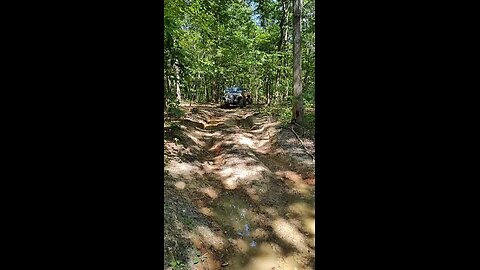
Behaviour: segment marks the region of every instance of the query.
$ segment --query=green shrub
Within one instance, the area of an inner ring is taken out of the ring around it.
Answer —
[[[176,106],[171,106],[167,107],[167,115],[170,117],[174,118],[178,118],[182,117],[185,113],[180,107]]]

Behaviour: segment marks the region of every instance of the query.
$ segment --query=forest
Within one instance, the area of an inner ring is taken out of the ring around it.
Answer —
[[[293,99],[294,71],[294,2],[283,0],[262,0],[258,1],[228,0],[166,0],[164,11],[164,94],[166,110],[173,110],[181,101],[192,101],[198,103],[218,103],[221,99],[225,87],[239,85],[251,91],[255,104],[265,104],[285,121],[290,120]],[[300,35],[301,69],[300,73],[302,99],[309,118],[313,124],[313,114],[315,95],[315,1],[306,0],[301,3]],[[277,108],[284,108],[280,112]]]
[[[165,0],[164,7],[164,167],[164,269],[315,269],[315,18],[315,0]],[[236,96],[229,93],[233,86],[243,90]],[[238,103],[225,103],[233,97]]]

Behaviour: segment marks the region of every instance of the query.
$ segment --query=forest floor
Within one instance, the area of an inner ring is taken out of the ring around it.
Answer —
[[[315,162],[305,150],[314,155],[315,151],[314,141],[310,138],[302,138],[303,145],[289,128],[281,128],[280,124],[253,107],[228,109],[223,109],[213,105],[194,105],[184,108],[188,113],[164,126],[166,157],[164,191],[164,241],[165,269],[257,269],[315,269]],[[294,126],[297,133],[302,128]]]

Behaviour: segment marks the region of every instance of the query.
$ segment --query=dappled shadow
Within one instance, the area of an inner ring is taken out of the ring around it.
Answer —
[[[182,257],[185,262],[190,262],[200,269],[296,269],[311,269],[315,251],[315,210],[314,201],[315,175],[312,167],[299,164],[276,148],[275,139],[278,133],[278,123],[249,109],[219,109],[210,107],[208,111],[201,108],[195,115],[191,114],[179,122],[180,127],[174,135],[178,140],[168,139],[169,148],[172,158],[165,168],[170,176],[164,182],[175,201],[180,194],[187,202],[184,207],[193,208],[188,226],[177,226],[176,231],[181,234],[186,245],[202,254],[201,261],[194,264],[195,255],[193,251]],[[179,211],[172,208],[170,214]]]

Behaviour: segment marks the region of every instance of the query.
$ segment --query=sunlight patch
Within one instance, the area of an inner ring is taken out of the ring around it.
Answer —
[[[279,262],[283,261],[281,255],[277,252],[275,250],[269,243],[261,243],[258,248],[259,249],[256,253],[255,256],[250,258],[249,262],[244,269],[290,269],[288,268],[280,268]]]
[[[288,179],[290,181],[286,181],[287,184],[293,184],[293,188],[290,192],[299,192],[305,195],[308,195],[310,191],[309,188],[310,188],[308,184],[304,182],[304,181],[301,175],[297,173],[292,171],[287,170],[285,171],[277,171],[275,174],[280,177],[284,179]]]
[[[239,158],[237,154],[228,154],[223,157],[224,163],[222,168],[216,172],[216,173],[221,180],[224,185],[227,189],[235,189],[239,185],[246,185],[250,184],[254,181],[266,181],[266,178],[262,176],[264,172],[269,172],[271,171],[256,158],[253,158],[255,154],[248,154],[248,156]],[[257,200],[259,194],[252,190],[248,190],[248,194],[252,199]]]
[[[303,219],[304,227],[305,231],[309,232],[311,234],[315,235],[315,219],[311,218],[305,218]]]
[[[302,177],[298,173],[291,171],[279,171],[275,173],[275,174],[281,177],[286,178],[290,180],[295,183],[302,183]]]
[[[223,237],[218,236],[211,231],[209,227],[203,226],[199,226],[197,227],[197,231],[203,238],[204,242],[212,246],[217,250],[222,249],[224,246],[224,242],[222,238]]]
[[[252,141],[253,140],[242,135],[240,140],[239,141],[240,144],[246,145],[250,147],[254,147],[254,142]]]
[[[171,175],[176,178],[179,177],[183,177],[187,179],[192,179],[192,176],[196,173],[201,173],[200,167],[192,165],[189,163],[180,163],[176,161],[171,161],[165,168],[169,173]]]
[[[186,185],[185,182],[181,181],[179,181],[175,183],[175,187],[178,189],[182,190],[184,189]]]
[[[215,151],[220,148],[223,143],[223,141],[221,141],[217,143],[212,146],[209,150],[210,151]]]
[[[308,216],[308,215],[315,216],[315,209],[311,206],[304,202],[296,202],[298,203],[293,203],[293,204],[289,206],[288,210],[291,212],[303,217]]]
[[[251,199],[255,201],[259,201],[260,199],[259,195],[257,195],[257,192],[255,188],[253,188],[247,187],[246,190],[247,193]]]
[[[246,241],[246,240],[239,238],[241,239],[237,239],[233,240],[233,242],[236,248],[236,250],[242,253],[246,253],[248,251],[249,247],[247,242]]]
[[[302,252],[306,252],[309,248],[305,244],[305,238],[303,234],[299,232],[297,228],[284,219],[280,218],[275,220],[272,225],[273,230],[278,237],[292,245]]]
[[[200,208],[200,212],[205,215],[211,217],[215,216],[214,215],[213,211],[209,208],[205,207],[201,207],[203,208]]]
[[[235,189],[237,186],[236,179],[230,178],[227,179],[223,181],[222,181],[226,189]]]
[[[218,193],[215,189],[211,187],[206,187],[208,188],[203,188],[199,190],[204,193],[210,197],[210,198],[215,199],[218,197]]]

